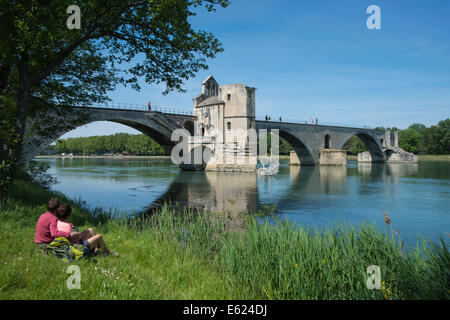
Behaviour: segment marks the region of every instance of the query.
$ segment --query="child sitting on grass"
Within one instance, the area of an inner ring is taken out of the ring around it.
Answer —
[[[119,254],[108,249],[101,235],[95,234],[94,229],[90,228],[82,232],[69,237],[68,239],[71,243],[78,244],[83,244],[84,248],[84,255],[89,255],[96,252],[101,249],[108,255],[113,255],[117,256]],[[71,213],[72,209],[70,205],[65,204],[59,206],[56,210],[55,215],[58,219],[57,226],[58,231],[67,232],[67,233],[78,232],[74,225],[68,222],[67,221]]]

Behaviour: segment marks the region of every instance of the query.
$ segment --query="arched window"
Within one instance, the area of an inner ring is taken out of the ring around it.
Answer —
[[[194,134],[194,125],[193,121],[186,121],[184,125],[184,128],[189,131],[190,135],[193,136]]]
[[[330,142],[330,135],[328,134],[325,135],[324,143],[324,147],[325,149],[329,149],[331,145]]]
[[[227,129],[228,131],[231,130],[231,122],[227,122]]]

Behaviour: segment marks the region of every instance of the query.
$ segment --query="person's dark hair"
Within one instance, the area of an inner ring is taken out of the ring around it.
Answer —
[[[70,205],[64,204],[62,205],[60,205],[56,210],[55,215],[59,220],[66,219],[70,216],[72,209]]]
[[[60,205],[59,199],[55,197],[54,197],[50,199],[47,204],[47,210],[50,212],[54,213],[55,211]]]

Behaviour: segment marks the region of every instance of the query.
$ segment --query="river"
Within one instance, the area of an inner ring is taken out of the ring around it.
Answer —
[[[356,226],[366,221],[375,223],[384,229],[382,209],[389,214],[394,230],[400,229],[401,238],[413,246],[419,236],[437,240],[440,233],[447,241],[450,230],[450,162],[440,161],[426,161],[415,164],[360,164],[350,160],[346,167],[309,167],[289,166],[287,159],[282,159],[279,172],[276,176],[261,176],[246,173],[182,172],[168,159],[91,159],[65,158],[61,159],[35,159],[50,164],[47,173],[57,178],[58,182],[52,187],[72,198],[79,198],[90,206],[131,212],[140,212],[168,199],[175,205],[201,207],[210,211],[236,213],[244,210],[252,212],[269,208],[276,208],[271,217],[293,221],[299,224],[317,227],[336,222],[348,222]]]

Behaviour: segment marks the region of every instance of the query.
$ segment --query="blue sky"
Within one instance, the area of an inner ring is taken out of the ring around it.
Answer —
[[[137,92],[130,88],[119,87],[109,94],[114,102],[144,104],[150,100],[154,105],[192,109],[192,99],[199,93],[202,80],[212,74],[220,84],[242,83],[256,88],[256,114],[295,119],[317,118],[324,122],[405,128],[411,123],[422,123],[428,126],[450,116],[450,0],[411,0],[379,1],[347,0],[343,1],[327,0],[306,1],[292,0],[234,0],[228,8],[212,13],[201,10],[192,20],[193,26],[213,33],[222,43],[225,51],[209,62],[210,69],[202,72],[185,83],[186,93],[172,93],[163,97],[163,86],[142,84],[142,90]],[[63,137],[111,134],[115,132],[138,132],[122,125],[105,122],[98,122],[76,129]],[[367,15],[366,10],[373,3],[381,8],[381,30],[369,30],[366,26]]]

